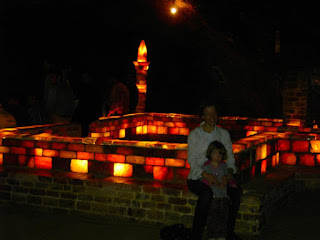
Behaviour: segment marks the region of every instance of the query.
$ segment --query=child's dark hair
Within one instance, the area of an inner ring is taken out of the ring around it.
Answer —
[[[209,160],[211,157],[211,153],[212,155],[213,150],[218,149],[220,154],[222,155],[222,160],[226,160],[227,156],[227,151],[225,147],[221,142],[217,141],[213,141],[213,143],[212,141],[208,147],[206,155],[206,156]]]

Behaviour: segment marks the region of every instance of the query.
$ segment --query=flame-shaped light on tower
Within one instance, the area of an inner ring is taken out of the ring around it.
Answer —
[[[145,110],[146,95],[147,87],[147,71],[149,67],[150,62],[147,61],[147,48],[144,40],[141,40],[138,50],[138,54],[137,61],[133,62],[135,66],[136,72],[136,85],[138,89],[139,93],[139,97],[138,102],[136,109],[136,112],[144,112]]]

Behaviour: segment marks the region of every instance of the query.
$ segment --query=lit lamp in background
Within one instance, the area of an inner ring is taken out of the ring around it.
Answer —
[[[138,103],[136,108],[136,112],[144,112],[145,110],[146,102],[147,82],[147,71],[149,67],[150,62],[147,62],[147,48],[144,40],[143,39],[140,43],[138,50],[138,54],[137,61],[133,62],[135,66],[136,72],[136,85],[138,89],[139,93]]]
[[[174,6],[170,8],[171,15],[172,13],[173,15],[177,13],[177,8]]]

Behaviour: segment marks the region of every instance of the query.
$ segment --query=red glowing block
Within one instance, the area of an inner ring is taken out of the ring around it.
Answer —
[[[166,166],[175,167],[184,167],[186,162],[185,160],[181,159],[170,158],[166,158],[165,163]]]
[[[295,152],[309,152],[309,141],[297,140],[293,140],[292,143],[292,151]]]
[[[0,166],[3,165],[3,155],[4,154],[0,153]]]
[[[255,174],[255,166],[253,166],[250,171],[250,174],[251,178],[254,178]]]
[[[151,134],[156,134],[157,132],[158,127],[157,126],[149,125],[147,127],[148,130],[146,131]]]
[[[88,160],[93,160],[94,158],[94,153],[84,152],[77,152],[77,159]]]
[[[191,168],[189,163],[186,161],[186,168],[190,169]]]
[[[107,161],[112,162],[120,163],[124,163],[125,161],[125,156],[123,155],[111,154],[107,154]]]
[[[35,156],[35,167],[41,169],[50,169],[48,170],[52,169],[52,159],[51,157],[47,157]]]
[[[170,127],[169,130],[169,134],[176,135],[180,134],[179,133],[179,128],[175,127]]]
[[[176,172],[176,178],[179,180],[187,180],[188,176],[188,175],[190,171],[189,169],[184,169],[178,168],[180,169],[176,169],[175,174]]]
[[[277,165],[277,155],[273,155],[272,158],[271,162],[271,166],[274,167]]]
[[[307,166],[314,167],[315,165],[315,155],[311,154],[300,154],[299,157],[299,165],[303,166]]]
[[[25,166],[27,162],[27,156],[25,155],[19,155],[18,159],[19,165],[20,166]]]
[[[119,177],[131,177],[133,172],[133,166],[131,164],[115,163],[114,166],[114,170],[113,175]]]
[[[316,157],[316,161],[317,165],[320,165],[320,154],[317,154]]]
[[[183,135],[188,136],[190,132],[191,131],[187,128],[179,128],[179,135]]]
[[[144,169],[145,173],[148,174],[153,174],[153,166],[146,166],[145,164]]]
[[[58,157],[59,155],[59,151],[55,150],[47,149],[43,149],[43,156],[50,157]]]
[[[247,131],[246,133],[246,137],[254,135],[258,133],[259,132],[253,131]]]
[[[261,164],[261,174],[265,174],[267,169],[267,160],[266,159],[262,161]]]
[[[173,170],[171,168],[163,167],[154,166],[153,169],[153,178],[156,180],[172,180],[173,178]]]
[[[278,151],[289,151],[290,149],[290,140],[283,139],[279,139],[278,142]]]
[[[296,165],[297,159],[296,155],[293,153],[280,153],[280,163],[288,165]]]
[[[164,164],[164,158],[150,157],[146,157],[146,165],[154,165],[163,166]]]

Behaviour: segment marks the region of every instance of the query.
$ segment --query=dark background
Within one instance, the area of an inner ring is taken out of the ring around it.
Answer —
[[[132,61],[136,60],[138,47],[141,40],[145,40],[148,51],[148,59],[151,63],[148,73],[148,82],[147,111],[186,113],[195,114],[203,98],[209,98],[218,103],[221,115],[233,115],[260,117],[282,117],[282,91],[283,75],[290,69],[312,69],[319,65],[319,32],[318,19],[315,6],[299,3],[282,4],[275,1],[260,2],[228,0],[224,1],[206,0],[176,1],[179,11],[177,15],[171,15],[168,10],[174,1],[158,0],[125,0],[121,1],[73,0],[58,1],[48,0],[0,0],[0,30],[1,92],[6,95],[15,94],[22,96],[33,94],[41,94],[43,87],[42,75],[44,58],[59,64],[72,66],[75,76],[72,84],[77,85],[78,78],[85,72],[92,74],[94,85],[103,87],[108,72],[116,72],[125,77],[136,75]],[[280,34],[281,52],[275,53],[275,38],[277,30]]]

